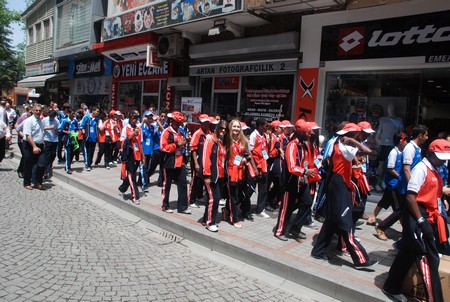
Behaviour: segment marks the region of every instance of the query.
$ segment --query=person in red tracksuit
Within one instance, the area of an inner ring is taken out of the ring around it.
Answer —
[[[307,215],[311,210],[312,201],[308,181],[308,177],[315,177],[318,172],[308,167],[308,154],[306,146],[304,142],[308,139],[311,131],[311,125],[303,120],[296,121],[296,128],[291,140],[287,145],[285,154],[286,176],[285,175],[286,184],[285,191],[279,212],[277,224],[276,223],[274,236],[283,241],[287,241],[288,237],[306,239],[306,235],[300,231],[307,218]],[[287,232],[287,227],[290,221],[291,216],[297,207],[298,211],[295,221],[290,229]]]
[[[136,172],[140,165],[141,160],[145,162],[145,158],[141,142],[142,140],[142,135],[141,128],[137,126],[137,121],[140,115],[138,111],[133,110],[130,115],[129,123],[122,131],[122,154],[126,153],[127,157],[126,161],[122,162],[121,179],[123,180],[122,184],[118,188],[122,197],[129,187],[131,188],[132,196],[132,202],[139,206],[140,204],[139,193],[136,182]]]
[[[189,187],[188,204],[192,207],[199,208],[198,201],[203,198],[203,180],[201,176],[202,166],[203,147],[206,139],[206,136],[211,133],[209,129],[210,123],[209,115],[203,114],[199,115],[200,128],[193,133],[190,143],[191,155],[191,167],[195,168],[190,170],[192,173]]]
[[[177,211],[178,213],[187,214],[191,214],[191,212],[188,208],[187,183],[187,173],[184,160],[183,151],[186,146],[186,139],[180,131],[180,126],[184,120],[184,115],[180,112],[176,111],[172,113],[172,118],[170,124],[162,133],[160,147],[163,159],[162,160],[164,172],[164,178],[162,190],[162,210],[167,213],[171,213],[174,211],[169,208],[170,187],[171,188],[172,181],[175,181],[178,190]]]
[[[242,130],[241,123],[237,120],[232,120],[229,124],[229,132],[227,142],[227,155],[228,185],[229,197],[224,208],[222,208],[222,215],[224,220],[228,220],[237,228],[241,229],[242,227],[238,214],[240,204],[242,211],[242,217],[248,220],[252,221],[253,219],[250,212],[250,204],[245,204],[244,195],[246,186],[244,174],[246,168],[251,168],[255,173],[256,166],[251,157],[248,145],[248,142]]]
[[[352,183],[352,162],[357,155],[370,154],[371,150],[357,140],[353,138],[357,132],[361,131],[360,127],[353,123],[347,123],[342,130],[336,132],[339,136],[332,147],[332,154],[329,158],[330,166],[330,170],[327,174],[326,183],[327,192],[325,205],[326,217],[311,253],[312,258],[328,261],[329,257],[326,254],[326,250],[331,241],[335,232],[344,241],[348,251],[352,258],[355,269],[366,269],[378,263],[378,261],[370,259],[366,251],[360,243],[354,238],[353,229],[352,211],[353,205],[352,192],[354,192],[354,187]]]
[[[253,158],[257,165],[259,176],[249,181],[249,184],[246,190],[246,199],[250,200],[251,197],[257,185],[258,185],[258,190],[257,203],[255,211],[256,215],[266,219],[271,217],[265,212],[265,210],[267,199],[267,181],[268,169],[267,160],[269,159],[267,139],[266,138],[266,132],[269,126],[268,122],[264,119],[258,119],[256,122],[256,129],[251,134],[249,140],[249,147]]]
[[[203,218],[203,222],[208,230],[212,232],[218,232],[218,226],[216,220],[219,204],[222,194],[222,189],[224,184],[226,151],[223,143],[227,130],[227,122],[222,119],[216,127],[215,132],[211,135],[211,139],[207,140],[203,146],[202,165],[203,177],[208,197],[208,202],[206,206]]]
[[[271,125],[272,131],[270,134],[269,154],[268,165],[268,198],[267,202],[268,204],[267,208],[271,207],[271,208],[275,210],[281,202],[284,192],[283,181],[284,183],[283,173],[284,157],[284,153],[282,132],[281,123],[279,120],[271,121],[270,127]],[[272,183],[274,185],[271,187]]]
[[[406,197],[407,207],[403,213],[402,245],[392,264],[382,290],[387,296],[396,301],[405,301],[409,300],[400,292],[404,279],[412,265],[416,264],[424,285],[427,301],[441,302],[445,301],[442,289],[441,279],[439,275],[439,267],[440,259],[438,246],[448,242],[447,222],[441,213],[440,204],[441,196],[450,194],[450,188],[445,186],[441,176],[437,169],[450,159],[450,142],[444,139],[436,139],[429,146],[426,158],[416,164],[411,173],[407,188],[407,193]]]

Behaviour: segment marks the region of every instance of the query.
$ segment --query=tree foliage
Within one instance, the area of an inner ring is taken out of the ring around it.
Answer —
[[[23,52],[20,56],[20,51],[16,51],[11,44],[12,44],[12,35],[13,33],[10,28],[10,25],[15,22],[20,23],[20,12],[9,10],[6,5],[8,1],[4,0],[0,0],[0,86],[2,94],[11,90],[15,85],[15,84],[21,77],[19,66],[24,64]],[[20,62],[21,59],[23,62]]]

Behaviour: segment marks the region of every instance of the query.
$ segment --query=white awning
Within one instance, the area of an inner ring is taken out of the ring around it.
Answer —
[[[46,74],[48,75],[44,75],[29,77],[24,79],[18,82],[18,86],[20,87],[29,88],[41,87],[45,87],[45,81],[56,76],[58,75],[56,74]]]

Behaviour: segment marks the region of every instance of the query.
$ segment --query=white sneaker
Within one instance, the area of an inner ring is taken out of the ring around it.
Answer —
[[[119,191],[119,195],[124,201],[125,199],[125,193],[123,193]]]
[[[106,169],[109,170],[110,170],[110,166],[106,166]]]
[[[265,219],[269,219],[270,217],[265,211],[264,209],[261,213],[257,214],[256,215]]]
[[[218,227],[218,226],[214,224],[215,225],[206,226],[207,229],[212,232],[217,232],[219,228]]]
[[[194,208],[200,208],[200,207],[197,203],[193,203],[189,205],[191,206],[189,207]]]
[[[140,201],[138,198],[137,200],[133,200],[133,203],[136,205],[140,205]]]
[[[86,170],[87,171],[91,171],[92,170],[91,167],[87,167]]]
[[[227,200],[223,199],[219,201],[219,205],[225,205],[226,203],[226,201]]]

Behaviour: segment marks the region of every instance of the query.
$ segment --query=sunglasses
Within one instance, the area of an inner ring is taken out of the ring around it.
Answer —
[[[133,116],[130,118],[136,119],[139,117],[137,116]]]
[[[221,127],[220,126],[219,131],[227,131],[227,128]]]

